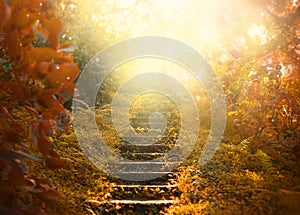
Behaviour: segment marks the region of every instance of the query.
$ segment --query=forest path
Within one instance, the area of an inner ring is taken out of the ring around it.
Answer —
[[[176,136],[162,135],[158,141],[153,140],[153,137],[149,137],[141,135],[137,135],[133,136],[128,136],[122,139],[119,143],[114,146],[122,157],[126,158],[128,160],[118,162],[118,167],[116,167],[116,171],[111,174],[120,178],[110,178],[113,185],[113,191],[109,197],[110,198],[96,209],[95,214],[134,214],[136,215],[157,214],[166,207],[174,204],[176,197],[180,195],[176,182],[176,172],[170,171],[165,171],[166,167],[171,162],[154,160],[162,156],[173,147],[176,141]],[[140,117],[132,119],[134,123],[133,127],[137,129],[149,129],[149,118],[144,118]],[[151,126],[156,127],[155,122],[151,122]],[[173,165],[176,159],[176,158],[174,158]],[[157,126],[160,126],[158,121]]]

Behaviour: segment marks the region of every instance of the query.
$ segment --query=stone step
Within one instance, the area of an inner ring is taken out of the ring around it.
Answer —
[[[171,199],[165,199],[153,200],[149,199],[143,200],[117,200],[113,199],[108,201],[100,202],[97,204],[90,203],[91,207],[90,207],[93,214],[104,214],[117,215],[124,214],[129,215],[156,214],[160,214],[160,213],[164,208],[169,206],[175,203],[175,201]]]
[[[146,181],[135,181],[125,180],[111,176],[111,175],[108,176],[110,181],[115,185],[120,185],[137,186],[135,185],[142,186],[151,185],[155,186],[162,185],[170,184],[174,184],[174,179],[176,179],[176,174],[173,174],[176,173],[176,168],[171,175],[171,172],[169,175],[165,176],[162,177],[157,179],[157,178],[152,180]]]
[[[168,145],[173,143],[174,144],[176,143],[177,139],[177,137],[175,136],[160,136],[161,132],[156,134],[158,135],[156,136],[148,136],[144,135],[138,136],[123,136],[120,141],[120,143],[127,143],[135,145],[154,144],[161,144]],[[155,135],[155,133],[152,134]]]
[[[153,172],[143,171],[145,172],[140,171],[132,172],[134,171],[127,172],[123,171],[125,172],[111,172],[111,175],[122,179],[124,180],[137,181],[144,181],[156,179],[166,177],[170,178],[174,175],[170,172],[162,172],[156,171],[158,172]]]
[[[114,147],[124,153],[126,152],[135,153],[159,153],[163,153],[167,152],[170,148],[170,147],[164,144],[133,144],[122,142],[124,143],[116,144]]]
[[[167,199],[171,197],[172,196],[178,196],[180,192],[179,192],[177,187],[165,186],[150,186],[152,187],[147,186],[143,186],[143,187],[136,185],[137,186],[123,187],[114,187],[114,191],[111,196],[112,199],[119,200],[154,200]]]
[[[154,141],[158,139],[158,137],[156,136],[151,136],[141,135],[139,136],[125,136],[121,137],[121,141],[126,142],[126,140],[130,140],[130,141],[137,142],[137,144],[142,144],[143,141],[145,140],[153,142]],[[163,136],[159,137],[160,142],[161,141],[166,141],[175,140],[178,138],[175,136]],[[131,143],[133,142],[129,142]],[[140,141],[141,143],[139,143]]]
[[[179,164],[180,163],[173,162],[169,162],[151,161],[139,161],[135,162],[118,162],[116,166],[115,167],[116,171],[123,172],[151,172],[162,171],[167,168],[170,168],[177,164]]]
[[[150,184],[115,184],[114,183],[113,188],[123,188],[121,189],[136,188],[144,189],[146,188],[150,189],[152,188],[169,189],[175,188],[179,185],[175,184],[163,184],[165,185],[161,184],[156,185]]]
[[[142,116],[144,117],[131,117],[129,118],[130,122],[149,122],[150,118],[151,117],[146,117]],[[164,118],[156,117],[152,117],[151,120],[153,122],[160,122],[166,119]]]
[[[160,194],[164,193],[165,195],[163,196],[170,195],[175,195],[179,193],[177,184],[160,184],[156,185],[150,184],[129,184],[131,185],[125,184],[115,184],[114,186],[113,184],[114,192],[115,192],[119,194],[128,192],[137,193],[137,192],[144,196],[145,193],[149,194],[153,194],[157,197],[161,195],[157,195],[158,193]]]
[[[138,127],[143,128],[150,128],[150,123],[146,121],[147,122],[132,122],[129,124],[133,127],[137,127],[136,128]],[[165,124],[164,122],[151,122],[151,127],[156,128],[164,128]]]
[[[125,204],[129,205],[127,204],[134,205],[138,204],[141,205],[150,205],[165,204],[163,205],[170,204],[174,204],[174,200],[111,200],[106,203],[115,204]]]
[[[145,117],[145,115],[147,116],[152,113],[157,112],[164,114],[164,115],[176,109],[169,107],[161,107],[145,106],[143,110],[143,112],[133,112],[131,113],[131,117],[135,118],[136,117],[143,117],[141,118]]]
[[[148,160],[152,160],[159,157],[163,156],[166,153],[121,153],[121,156],[128,159],[135,160],[141,160],[143,161]]]
[[[154,133],[154,134],[158,134],[159,135],[163,132],[165,132],[166,128],[150,128],[150,126],[142,128],[140,127],[141,128],[135,127],[133,127],[133,130],[138,133],[139,132],[142,130],[144,132],[150,132],[150,131]]]

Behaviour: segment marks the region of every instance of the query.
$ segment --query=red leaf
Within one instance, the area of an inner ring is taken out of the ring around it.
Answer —
[[[38,145],[40,152],[41,152],[45,155],[48,155],[52,149],[52,146],[50,141],[44,136],[40,136],[42,135],[38,136],[37,141],[38,139]]]
[[[39,206],[34,206],[25,204],[25,203],[20,200],[18,201],[17,202],[17,206],[20,211],[22,211],[22,214],[39,215],[47,215],[46,211]]]
[[[21,185],[25,185],[25,178],[22,170],[16,163],[13,167],[13,168],[8,174],[9,179],[12,184],[20,186]]]
[[[12,150],[5,148],[6,149],[1,148],[0,153],[0,159],[3,160],[10,161],[14,161],[16,159],[23,159],[28,158],[32,160],[39,161],[39,158],[34,156],[34,155],[29,154],[26,152],[14,150]]]
[[[4,90],[7,87],[9,90],[11,92],[18,98],[22,101],[26,101],[26,100],[30,99],[31,95],[29,88],[22,82],[20,78],[18,73],[16,72],[14,72],[14,77],[15,75],[16,82],[9,81],[7,82],[1,82],[5,85]]]
[[[12,151],[6,150],[1,149],[0,152],[0,160],[13,161],[14,161],[14,159],[22,157],[17,153]]]
[[[29,137],[28,139],[33,142],[36,143],[37,143],[37,137],[39,134],[38,128],[38,124],[36,123],[34,124],[30,124],[29,127]]]
[[[34,108],[27,106],[25,106],[25,108],[35,114],[36,118],[37,116],[38,118],[39,114]]]
[[[37,99],[38,102],[36,104],[39,109],[42,113],[43,119],[46,120],[56,118],[57,115],[62,112],[65,112],[65,110],[63,106],[56,98],[53,94],[54,94],[55,90],[46,90],[43,94],[39,95]]]
[[[46,164],[49,168],[54,169],[62,168],[66,165],[64,163],[60,158],[56,157],[47,157],[46,160]]]
[[[45,198],[49,199],[54,200],[58,199],[60,196],[58,192],[52,189],[48,189],[47,191],[41,193],[40,195]]]
[[[56,151],[53,150],[49,153],[51,157],[55,157],[58,158],[59,156]]]
[[[14,150],[15,154],[16,153],[20,156],[24,158],[28,158],[35,161],[39,161],[40,159],[40,158],[26,152],[22,151],[18,151]]]
[[[2,106],[1,105],[1,109],[4,114],[8,117],[11,118],[11,116],[9,112],[6,107]]]
[[[3,135],[4,137],[3,138],[5,142],[10,143],[18,143],[20,140],[20,134],[17,132],[13,130],[8,130],[10,131],[5,131],[4,135]]]
[[[44,121],[46,120],[40,120],[39,125],[39,134],[44,135],[53,135],[54,133],[54,129],[56,125],[56,122],[55,121],[50,119],[51,120]]]
[[[26,101],[26,97],[22,88],[18,83],[11,82],[7,82],[7,86],[8,86],[10,91],[18,98],[24,101],[25,99]]]
[[[36,178],[34,179],[37,184],[42,184],[46,186],[52,186],[53,183],[51,179],[47,178]]]

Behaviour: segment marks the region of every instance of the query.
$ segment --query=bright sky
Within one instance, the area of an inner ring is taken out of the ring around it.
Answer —
[[[170,37],[187,43],[198,49],[208,48],[206,47],[220,45],[231,38],[234,41],[238,31],[248,31],[251,37],[264,37],[266,28],[260,23],[256,23],[258,17],[263,15],[258,11],[257,6],[253,4],[251,0],[212,0],[208,1],[204,0],[146,0],[142,1],[134,0],[91,0],[87,1],[83,0],[79,0],[79,7],[75,17],[79,25],[83,23],[88,26],[90,24],[97,33],[96,28],[105,28],[105,34],[109,35],[113,34],[117,40],[145,35],[156,35]],[[61,8],[68,9],[72,9],[74,5],[70,5],[66,8],[66,5],[60,4]],[[98,35],[100,38],[106,35]]]
[[[76,29],[83,32],[84,36],[83,39],[92,39],[91,48],[97,47],[97,43],[102,43],[105,39],[105,44],[99,47],[105,47],[117,41],[134,37],[149,35],[153,35],[169,37],[186,43],[205,55],[213,53],[220,57],[220,62],[230,59],[230,54],[226,51],[225,47],[232,46],[241,46],[246,47],[246,36],[261,46],[267,42],[268,30],[264,23],[259,23],[260,17],[264,15],[258,10],[257,5],[253,5],[253,1],[249,0],[148,0],[141,1],[136,0],[79,0],[79,7],[74,15],[75,21],[73,25],[75,29],[79,26],[86,26],[86,33],[83,28]],[[127,69],[132,70],[139,71],[144,68],[153,69],[154,60],[145,60],[132,64],[128,64]],[[183,70],[173,65],[157,60],[155,62],[157,69],[161,71],[165,68],[169,71],[172,70],[180,71],[179,74],[184,74]],[[60,4],[61,8],[72,10],[75,5],[69,5],[67,9],[65,4]],[[180,75],[180,80],[189,79],[187,75]]]

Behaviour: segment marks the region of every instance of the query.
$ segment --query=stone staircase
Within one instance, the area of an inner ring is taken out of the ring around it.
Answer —
[[[148,137],[142,136],[135,136],[127,137],[114,146],[121,156],[131,161],[122,161],[118,163],[118,172],[114,172],[113,175],[117,175],[119,178],[110,177],[113,184],[113,191],[109,199],[96,209],[94,214],[133,214],[137,215],[152,214],[159,214],[160,211],[174,203],[175,197],[180,195],[176,182],[176,176],[175,172],[163,171],[164,167],[167,163],[163,161],[155,161],[154,159],[161,157],[173,147],[176,141],[176,136],[162,136],[158,141],[151,144],[151,137]],[[137,128],[150,129],[148,118],[138,117],[140,118],[134,118],[134,123],[131,127]],[[122,178],[130,178],[133,180],[122,180]],[[130,143],[125,140],[131,139]],[[155,178],[150,181],[149,178]]]

